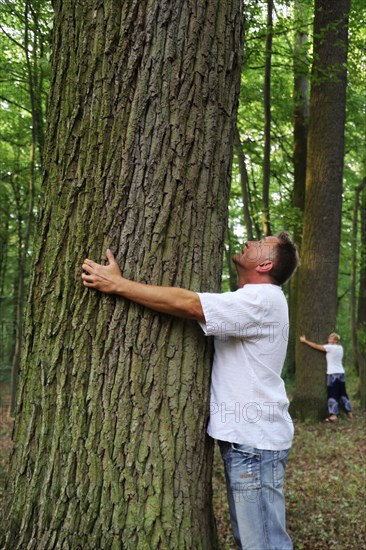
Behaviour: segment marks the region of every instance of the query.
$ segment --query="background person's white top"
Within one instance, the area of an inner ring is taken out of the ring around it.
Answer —
[[[270,284],[247,284],[237,291],[220,294],[204,293],[199,294],[207,324],[201,324],[206,335],[213,335],[215,347],[211,384],[210,420],[208,426],[208,434],[213,438],[266,450],[284,450],[291,446],[294,431],[293,424],[288,412],[289,403],[281,375],[287,349],[288,335],[288,306],[281,287]]]
[[[324,347],[326,351],[327,370],[327,374],[335,374],[344,373],[345,371],[343,367],[342,361],[343,357],[343,346],[336,344],[326,344],[322,347]]]

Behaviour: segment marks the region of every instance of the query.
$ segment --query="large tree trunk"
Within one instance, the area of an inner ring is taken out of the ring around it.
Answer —
[[[211,348],[197,324],[157,314],[125,301],[93,292],[82,286],[80,267],[85,255],[101,261],[108,246],[115,253],[126,277],[149,283],[182,286],[197,290],[218,291],[227,214],[233,139],[240,80],[242,20],[241,2],[121,2],[55,2],[53,53],[53,75],[49,107],[49,123],[44,156],[45,178],[39,237],[34,263],[19,384],[14,435],[15,444],[7,492],[6,548],[132,548],[215,548],[216,542],[211,506],[211,472],[212,448],[205,435],[208,407]]]
[[[350,0],[316,0],[315,5],[314,34],[314,56],[310,102],[310,112],[306,185],[306,193],[302,247],[302,264],[300,270],[299,295],[299,304],[297,322],[300,333],[305,333],[309,340],[325,342],[329,333],[335,329],[337,308],[337,285],[340,237],[344,143],[345,102],[346,94],[347,30]],[[326,410],[325,387],[325,355],[297,342],[296,355],[296,392],[292,407],[293,412],[302,417],[321,418]]]

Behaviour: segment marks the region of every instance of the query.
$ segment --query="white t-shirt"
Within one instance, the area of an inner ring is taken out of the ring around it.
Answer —
[[[288,306],[281,287],[270,284],[247,284],[237,291],[220,294],[200,293],[199,295],[207,323],[201,325],[206,335],[214,337],[215,352],[213,364],[211,384],[210,418],[208,426],[208,434],[215,439],[246,445],[265,450],[282,450],[290,448],[294,430],[292,421],[288,411],[289,404],[281,374],[286,354],[288,338]]]
[[[344,373],[345,371],[343,367],[342,361],[343,357],[343,346],[336,344],[326,344],[322,347],[324,347],[326,351],[327,370],[327,374],[335,374]]]

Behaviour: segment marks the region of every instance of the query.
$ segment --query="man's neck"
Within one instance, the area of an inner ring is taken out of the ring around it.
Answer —
[[[259,273],[251,274],[243,274],[239,273],[238,288],[241,288],[247,284],[273,284],[273,283],[269,276],[265,274],[257,274]]]

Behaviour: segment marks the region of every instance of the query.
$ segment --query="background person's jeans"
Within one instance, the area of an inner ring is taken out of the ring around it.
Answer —
[[[284,476],[289,450],[277,451],[260,450],[243,445],[219,441],[220,450],[224,461],[229,505],[230,516],[234,537],[239,549],[246,550],[291,550],[293,546],[285,526],[285,501],[283,492]]]
[[[338,415],[339,413],[338,403],[340,402],[346,412],[352,412],[352,408],[346,391],[345,380],[345,373],[337,373],[333,374],[327,375],[327,382],[328,404],[328,411],[330,415]]]

